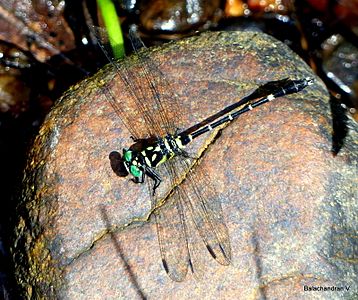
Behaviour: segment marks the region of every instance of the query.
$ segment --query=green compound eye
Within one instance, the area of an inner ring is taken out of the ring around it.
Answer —
[[[135,177],[142,177],[142,172],[137,166],[131,165],[130,168],[130,173]]]
[[[130,162],[131,162],[132,158],[132,151],[130,150],[128,150],[124,152],[124,157],[125,161]]]

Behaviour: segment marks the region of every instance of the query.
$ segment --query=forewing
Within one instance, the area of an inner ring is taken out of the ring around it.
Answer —
[[[107,39],[106,31],[96,27],[92,27],[92,32],[96,37],[99,45],[114,69],[116,73],[110,83],[102,86],[107,99],[112,107],[134,138],[163,137],[169,133],[174,134],[177,128],[181,127],[182,117],[177,96],[173,93],[173,89],[163,73],[159,69],[157,64],[144,49],[139,48],[146,48],[134,29],[130,29],[129,36],[135,54],[124,60],[115,61],[104,45]],[[118,94],[124,95],[120,99],[129,99],[125,101],[120,101],[113,95]],[[120,84],[116,83],[120,80]]]
[[[129,35],[134,51],[138,58],[139,73],[143,76],[141,81],[137,83],[138,88],[143,89],[142,98],[148,103],[141,109],[150,120],[151,124],[155,124],[156,135],[162,137],[169,133],[174,134],[178,128],[181,128],[183,120],[183,111],[182,113],[180,102],[170,82],[162,71],[160,70],[158,61],[154,61],[148,52],[138,50],[141,48],[145,47],[134,27],[129,30]],[[138,99],[138,106],[143,105],[142,99]],[[146,98],[150,96],[150,100]]]
[[[148,123],[152,129],[152,136],[165,137],[168,133],[173,134],[181,125],[183,118],[179,103],[178,97],[174,94],[174,90],[169,81],[159,68],[158,63],[152,59],[148,52],[140,50],[139,49],[143,44],[135,30],[130,29],[129,36],[138,59],[136,72],[137,74],[134,78],[133,82],[128,86],[135,97],[136,104],[144,117],[146,123]]]

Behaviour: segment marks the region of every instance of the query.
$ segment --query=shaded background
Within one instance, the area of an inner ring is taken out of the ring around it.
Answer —
[[[42,122],[55,100],[69,87],[108,62],[98,48],[88,27],[102,24],[95,1],[52,1],[36,0],[28,1],[0,0],[0,165],[1,183],[0,236],[0,298],[16,299],[16,285],[13,277],[11,258],[9,253],[17,196],[21,188],[22,171],[26,160],[26,154]],[[330,91],[335,134],[333,138],[332,153],[336,154],[344,142],[344,138],[347,133],[344,123],[344,112],[350,114],[357,120],[356,112],[358,85],[357,79],[358,63],[357,39],[358,27],[358,1],[343,0],[339,1],[284,1],[241,1],[237,0],[221,1],[135,1],[115,1],[124,31],[132,24],[137,24],[144,41],[148,46],[191,35],[203,30],[250,30],[261,31],[272,35],[286,44],[304,59],[326,84]]]

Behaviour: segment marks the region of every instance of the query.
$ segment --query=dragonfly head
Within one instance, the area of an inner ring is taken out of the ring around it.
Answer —
[[[123,163],[128,173],[129,173],[134,176],[132,177],[138,178],[142,178],[143,176],[143,171],[144,173],[143,167],[138,158],[136,151],[128,149],[123,149]]]
[[[117,176],[124,177],[128,176],[130,173],[136,181],[141,180],[143,177],[144,170],[143,163],[141,163],[140,155],[134,150],[128,149],[123,149],[123,153],[122,157],[117,151],[110,152],[109,156],[111,167],[114,172]]]

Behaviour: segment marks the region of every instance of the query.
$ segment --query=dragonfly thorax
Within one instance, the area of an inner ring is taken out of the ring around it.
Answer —
[[[127,171],[140,181],[144,180],[144,175],[153,172],[153,168],[155,168],[161,164],[172,158],[177,155],[183,154],[183,150],[185,146],[185,141],[183,144],[183,137],[179,135],[176,136],[168,134],[165,138],[158,138],[154,143],[150,143],[141,149],[139,150],[132,149],[132,147],[129,149],[123,149],[123,161]]]

